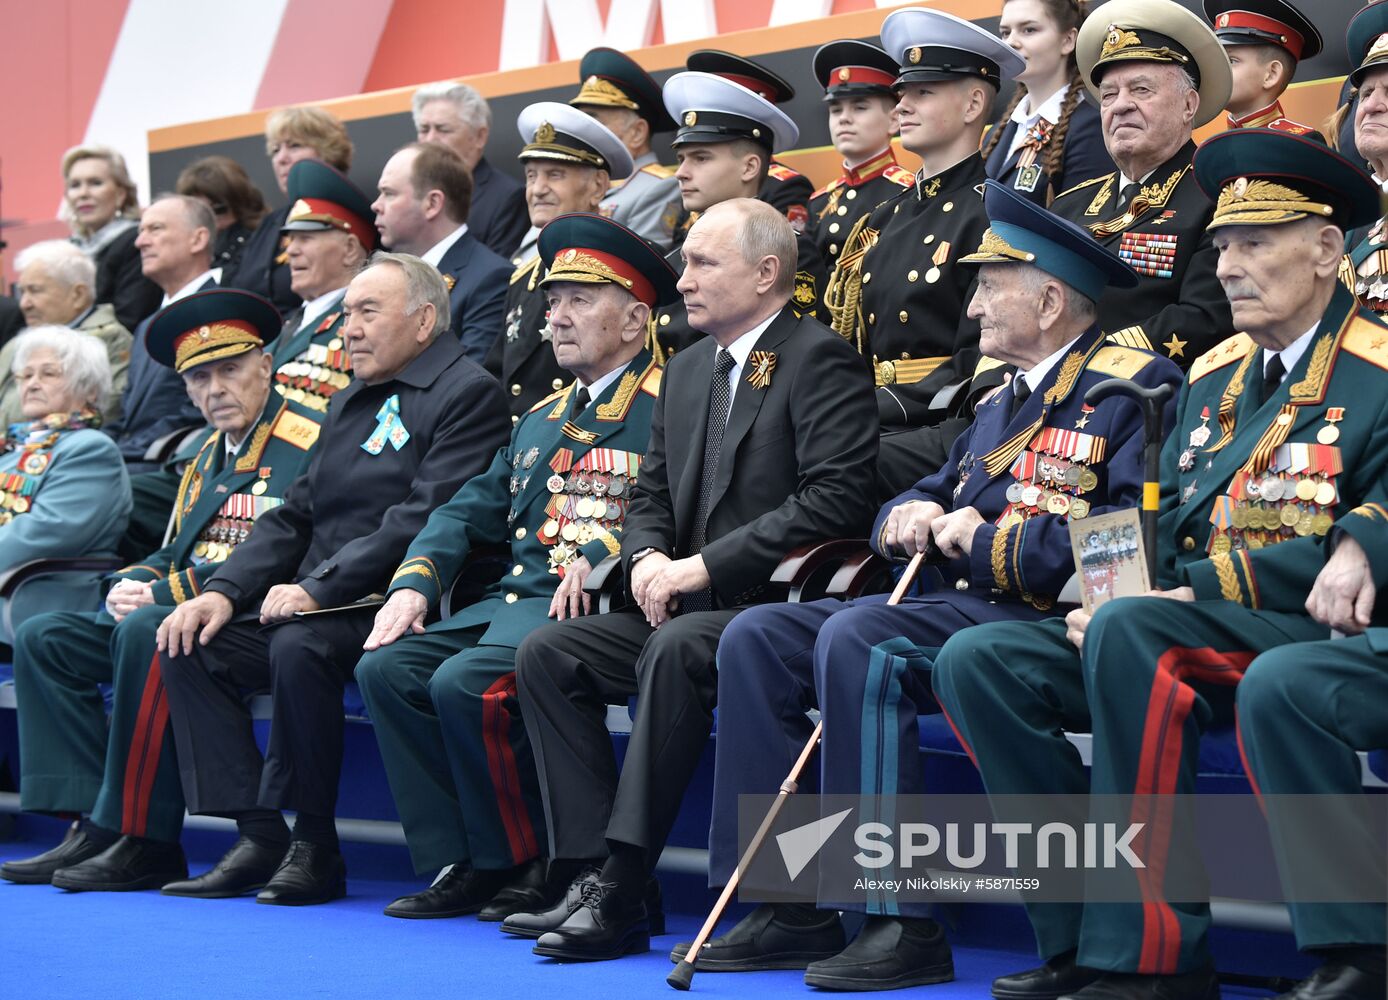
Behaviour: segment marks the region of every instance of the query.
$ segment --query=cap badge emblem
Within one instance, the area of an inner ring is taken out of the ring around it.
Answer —
[[[695,111],[688,111],[684,116],[683,120],[686,127],[691,127],[695,125],[697,121],[697,115]]]
[[[912,47],[907,50],[907,60],[912,64],[918,64],[922,57],[922,51],[920,47]]]
[[[549,144],[554,142],[556,137],[556,132],[553,126],[548,122],[542,122],[534,134],[534,142],[541,144]]]

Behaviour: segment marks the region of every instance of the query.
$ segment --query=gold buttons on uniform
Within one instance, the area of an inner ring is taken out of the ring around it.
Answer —
[[[929,245],[934,242],[935,238],[934,234],[929,234],[924,237],[923,242],[924,245]]]
[[[513,396],[519,396],[522,391],[522,386],[519,384],[512,384],[510,391]]]
[[[1186,551],[1192,551],[1196,548],[1196,543],[1193,537],[1187,536],[1182,539],[1182,548]]]
[[[659,324],[661,326],[667,326],[670,322],[670,316],[668,313],[660,315]]]
[[[563,388],[563,380],[559,378],[552,379],[552,388],[557,391]]]
[[[846,192],[846,197],[848,200],[852,200],[856,198],[856,190],[851,189]]]
[[[870,282],[871,278],[871,272],[865,272],[862,277],[861,283],[865,285]]]
[[[959,591],[965,591],[969,589],[969,581],[961,578],[955,582],[955,589]]]
[[[512,574],[514,576],[519,576],[523,574],[524,570],[524,566],[522,564],[518,564],[513,567]]]
[[[908,352],[901,352],[900,360],[909,360],[912,358]]]
[[[518,424],[519,419],[519,415],[512,415],[511,419],[513,424],[514,425]]]
[[[831,234],[835,234],[839,231],[840,227],[838,223],[834,222],[829,225],[828,230]]]
[[[919,272],[915,269],[913,269],[908,272],[907,277],[908,282],[916,282],[919,276]]]
[[[903,310],[899,313],[899,321],[904,324],[908,321],[908,315],[907,311]]]
[[[524,539],[527,533],[526,528],[524,527],[518,527],[513,536],[518,540]]]
[[[869,324],[875,324],[876,320],[875,313],[869,313],[868,320]]]
[[[513,592],[506,592],[504,599],[506,603],[515,603],[518,599],[518,595]]]
[[[942,207],[942,211],[946,213],[952,211],[953,207],[953,201],[946,201]]]
[[[836,255],[839,251],[838,245],[835,243],[830,243],[829,248],[831,255]]]
[[[836,215],[842,216],[846,215],[848,210],[847,205],[843,206],[839,206],[836,211]]]

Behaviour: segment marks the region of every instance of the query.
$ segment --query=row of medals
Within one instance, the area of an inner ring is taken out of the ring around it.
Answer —
[[[281,366],[276,373],[276,380],[281,383],[280,390],[285,397],[319,411],[326,411],[329,398],[335,393],[350,384],[351,377],[349,373],[330,364],[330,353],[343,350],[343,341],[335,336],[326,345],[312,344],[296,359]],[[303,384],[295,384],[303,380],[308,380]]]
[[[220,517],[213,520],[200,536],[193,550],[194,557],[210,562],[223,562],[236,547],[247,539],[254,524],[252,519]]]
[[[17,515],[25,513],[31,509],[32,503],[28,496],[16,491],[0,490],[0,525],[7,524]]]
[[[1230,488],[1230,495],[1235,497],[1236,504],[1230,515],[1232,526],[1241,534],[1236,537],[1226,533],[1216,533],[1211,540],[1209,550],[1212,554],[1224,554],[1236,548],[1257,549],[1293,536],[1326,535],[1333,524],[1333,516],[1328,512],[1338,501],[1338,493],[1332,481],[1307,476],[1285,477],[1276,473],[1269,473],[1260,478],[1235,479]],[[1239,492],[1249,499],[1240,499]]]
[[[579,547],[592,541],[603,524],[619,524],[624,517],[628,496],[633,480],[627,475],[572,468],[567,474],[554,473],[547,478],[546,487],[555,502],[566,505],[554,511],[567,519],[562,524],[557,516],[547,519],[538,532],[539,539],[555,539],[549,555],[548,573],[557,575],[559,568],[568,566],[577,556]],[[529,483],[531,469],[540,454],[536,447],[513,459],[513,474],[510,484],[513,503],[507,522],[512,524],[519,513],[513,504]]]
[[[1006,527],[1043,513],[1067,516],[1072,519],[1083,519],[1089,515],[1091,504],[1077,494],[1092,492],[1099,484],[1098,475],[1090,468],[1063,460],[1038,456],[1038,478],[1045,482],[1044,486],[1013,481],[1007,488],[1005,494],[1007,500],[1015,509],[1009,511],[999,523]]]

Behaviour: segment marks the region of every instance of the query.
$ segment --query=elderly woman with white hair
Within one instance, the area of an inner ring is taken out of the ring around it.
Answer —
[[[95,302],[96,265],[79,248],[64,240],[49,240],[30,245],[20,252],[16,260],[18,279],[15,287],[26,326],[33,327],[48,325],[66,326],[97,338],[104,344],[111,372],[111,389],[101,402],[100,408],[107,422],[117,419],[120,414],[121,395],[125,387],[132,340],[130,332],[118,321],[111,304]],[[18,385],[13,376],[15,341],[9,341],[0,350],[0,427],[22,419]]]
[[[0,575],[33,560],[54,557],[113,556],[131,511],[130,483],[119,450],[110,438],[95,428],[102,422],[97,406],[109,394],[111,376],[104,346],[97,339],[64,326],[39,326],[16,336],[13,371],[19,387],[23,421],[12,425],[0,439]],[[16,626],[25,618],[40,611],[95,606],[99,596],[98,575],[67,573],[35,580],[19,588],[0,607],[0,641],[9,642]]]

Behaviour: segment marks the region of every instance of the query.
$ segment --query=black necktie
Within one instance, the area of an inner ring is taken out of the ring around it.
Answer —
[[[286,316],[280,336],[282,339],[286,340],[294,335],[298,330],[303,321],[305,312],[305,307],[301,305]]]
[[[1014,418],[1031,394],[1031,389],[1025,378],[1020,374],[1015,375],[1011,383],[1013,395],[1009,416]]]
[[[1131,182],[1121,188],[1119,208],[1126,210],[1141,191],[1142,185],[1137,182]]]
[[[710,388],[709,409],[701,477],[689,547],[689,555],[698,554],[706,540],[706,526],[722,444],[730,408],[731,394],[729,375],[736,364],[728,350],[719,349],[715,360]],[[683,595],[681,601],[683,611],[712,611],[712,597],[709,590]]]
[[[575,393],[568,416],[568,420],[572,421],[577,420],[587,407],[591,398],[588,389],[580,385]]]
[[[1279,387],[1286,370],[1280,354],[1279,353],[1272,356],[1265,366],[1265,372],[1262,387],[1261,403],[1265,403]]]

